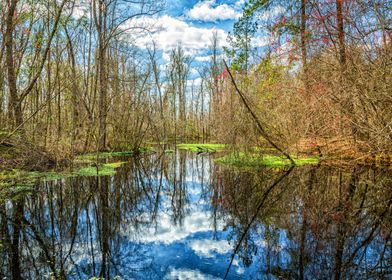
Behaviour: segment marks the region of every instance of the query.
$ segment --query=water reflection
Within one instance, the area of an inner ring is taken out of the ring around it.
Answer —
[[[340,169],[316,166],[295,169],[288,174],[281,170],[259,170],[241,171],[215,166],[208,155],[196,155],[177,152],[172,155],[157,155],[130,161],[114,177],[86,178],[72,178],[39,184],[30,195],[4,201],[0,207],[1,220],[0,277],[8,279],[86,279],[92,276],[121,279],[223,279],[235,251],[232,265],[227,276],[231,279],[387,279],[392,276],[392,245],[391,240],[392,218],[392,179],[390,171],[353,168]]]

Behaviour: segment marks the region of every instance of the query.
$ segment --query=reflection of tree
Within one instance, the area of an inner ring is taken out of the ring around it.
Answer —
[[[375,278],[382,277],[392,272],[391,260],[392,256],[390,233],[387,229],[391,228],[391,203],[392,199],[390,174],[379,171],[356,168],[342,170],[326,167],[306,167],[293,171],[287,181],[270,192],[262,208],[258,213],[255,224],[246,235],[239,251],[239,256],[245,266],[250,264],[249,256],[260,265],[259,270],[264,275],[274,275],[281,278],[318,279],[323,277],[338,279],[345,279],[360,275],[371,275]],[[229,237],[236,244],[250,222],[245,219],[255,213],[260,196],[279,174],[273,171],[261,170],[257,172],[239,172],[234,170],[217,168],[215,178],[212,199],[216,209],[221,212],[221,216],[231,217],[227,220],[227,225],[233,228],[233,234]],[[256,248],[250,251],[247,239],[251,239],[258,244]]]
[[[211,220],[217,230],[222,222],[226,224],[232,245],[240,244],[237,256],[243,264],[259,271],[261,276],[274,276],[288,279],[351,278],[360,275],[375,279],[385,277],[392,271],[391,227],[392,180],[389,172],[357,168],[343,170],[327,167],[307,167],[293,170],[285,180],[274,186],[275,182],[282,176],[282,172],[274,170],[238,171],[215,167],[211,178],[210,159],[201,155],[196,158],[177,151],[174,155],[163,156],[157,155],[134,160],[123,166],[114,177],[86,178],[70,178],[53,182],[45,182],[36,187],[31,194],[18,196],[16,200],[0,203],[0,231],[2,243],[0,250],[0,277],[5,279],[23,277],[27,279],[55,278],[60,279],[68,278],[71,274],[82,280],[88,276],[102,276],[108,279],[121,274],[125,266],[130,266],[130,274],[143,271],[144,277],[159,278],[163,272],[155,266],[150,252],[136,242],[150,230],[158,229],[162,215],[181,226],[194,202],[188,179],[201,182],[202,198],[210,200],[213,207]],[[130,259],[123,261],[123,250],[127,250]],[[132,270],[137,263],[137,270]]]
[[[174,162],[173,160],[173,172],[172,191],[170,196],[171,198],[171,205],[173,210],[173,214],[172,218],[175,224],[183,225],[182,224],[185,215],[184,211],[185,209],[184,205],[187,200],[186,193],[187,195],[186,188],[186,183],[185,179],[186,175],[186,153],[178,153],[178,156]]]
[[[43,182],[31,193],[13,201],[11,209],[6,203],[2,203],[0,209],[0,226],[2,245],[0,249],[2,260],[0,260],[2,277],[17,279],[23,277],[29,279],[38,279],[52,276],[57,279],[66,279],[71,274],[80,279],[90,276],[99,276],[108,279],[121,273],[121,269],[124,264],[120,256],[123,244],[143,236],[146,230],[158,224],[163,206],[175,222],[182,225],[189,202],[188,191],[186,183],[187,169],[197,170],[194,175],[199,176],[204,170],[205,160],[199,161],[186,157],[186,153],[177,153],[173,156],[153,156],[133,160],[119,169],[117,174],[112,177],[71,178],[49,182]],[[145,263],[139,269],[150,271],[146,275],[158,275],[163,272],[153,267],[151,263],[146,262],[144,254],[150,254],[135,243],[127,248],[135,262]]]

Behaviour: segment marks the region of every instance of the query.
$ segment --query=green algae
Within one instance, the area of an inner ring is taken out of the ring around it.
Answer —
[[[96,160],[97,158],[100,159],[107,159],[113,157],[127,157],[135,155],[133,151],[124,151],[122,152],[108,152],[92,153],[84,154],[77,157],[78,160]]]
[[[225,156],[218,158],[214,160],[216,163],[226,165],[238,167],[265,167],[280,168],[292,166],[292,164],[287,158],[268,154],[261,154],[263,155],[255,154],[251,154],[240,153],[236,154],[229,154]],[[292,156],[296,166],[301,166],[313,164],[318,164],[321,160],[317,157],[298,157]]]
[[[76,157],[76,161],[79,162],[84,162],[93,161],[97,159],[102,160],[102,159],[106,159],[118,157],[130,157],[139,154],[150,152],[154,150],[150,147],[142,147],[135,151],[115,151],[109,152],[89,153],[80,155]]]
[[[31,172],[20,170],[9,170],[0,172],[0,192],[12,192],[27,191],[31,189],[39,181],[50,181],[62,179],[72,177],[95,176],[112,176],[116,174],[116,169],[123,165],[126,162],[111,162],[113,163],[98,164],[100,165],[83,167],[73,171],[65,171],[57,172],[53,171],[47,172],[39,172],[35,171]]]
[[[186,150],[194,152],[207,152],[211,153],[212,152],[216,152],[225,150],[226,146],[225,144],[215,144],[211,143],[203,144],[194,143],[192,144],[179,144],[178,143],[177,148],[181,150]]]
[[[73,173],[73,176],[112,176],[116,174],[116,168],[117,168],[124,164],[126,162],[113,162],[115,163],[110,163],[102,164],[95,166],[91,166],[82,168]]]

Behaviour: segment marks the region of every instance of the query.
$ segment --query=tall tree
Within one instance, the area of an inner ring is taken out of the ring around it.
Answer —
[[[14,34],[17,24],[18,11],[17,9],[19,0],[10,0],[8,3],[8,12],[6,16],[6,30],[5,34],[6,60],[8,80],[8,84],[10,95],[10,104],[13,111],[14,124],[15,128],[21,128],[23,131],[23,119],[22,104],[24,100],[32,91],[44,68],[51,46],[52,41],[56,33],[63,9],[68,0],[63,0],[58,7],[55,1],[53,4],[56,8],[56,11],[54,19],[54,23],[48,35],[46,46],[42,49],[44,50],[35,66],[35,74],[30,77],[26,87],[19,92],[17,84],[18,82],[18,74],[21,74],[16,69],[19,62],[15,61],[16,51],[14,39]]]

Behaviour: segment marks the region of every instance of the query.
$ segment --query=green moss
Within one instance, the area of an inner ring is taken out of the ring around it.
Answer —
[[[72,174],[74,176],[111,176],[116,174],[116,170],[115,169],[121,166],[125,162],[114,162],[116,163],[111,163],[103,164],[96,166],[91,166],[82,168]]]
[[[40,174],[39,172],[30,172],[14,169],[12,170],[8,170],[0,172],[0,186],[20,185],[27,185],[25,186],[33,185],[36,179],[39,178]]]
[[[8,170],[0,172],[0,201],[2,201],[6,198],[16,199],[27,192],[31,191],[38,177],[38,172],[29,172],[17,170]]]
[[[107,152],[91,153],[79,155],[76,159],[77,162],[89,162],[94,161],[98,158],[99,159],[106,159],[114,157],[129,157],[139,153],[144,153],[153,151],[154,150],[150,147],[142,147],[135,151],[119,151]]]
[[[206,144],[199,144],[195,143],[193,144],[178,144],[177,147],[178,149],[191,151],[196,152],[214,152],[221,151],[225,150],[226,146],[225,144],[210,144],[212,143]]]
[[[5,171],[0,172],[0,188],[11,188],[9,187],[18,188],[26,188],[33,187],[35,183],[39,180],[49,181],[54,180],[61,179],[69,177],[86,176],[97,176],[97,166],[89,166],[87,167],[83,167],[75,171],[49,172],[31,172],[19,170],[15,170]],[[121,166],[125,162],[116,162],[103,164],[98,165],[98,176],[111,176],[117,173],[115,169]]]
[[[220,158],[214,160],[216,163],[221,164],[239,167],[259,167],[261,166],[278,168],[283,167],[291,166],[292,164],[288,159],[283,157],[272,155],[265,154],[263,155],[251,154],[239,153],[238,155],[230,154]],[[301,166],[311,164],[319,164],[320,159],[316,157],[293,157],[294,163],[295,161],[295,166]]]
[[[175,151],[171,149],[168,149],[164,151],[165,153],[170,154],[174,153]]]
[[[139,149],[139,153],[145,153],[152,152],[155,150],[151,147],[142,147],[140,148]]]

